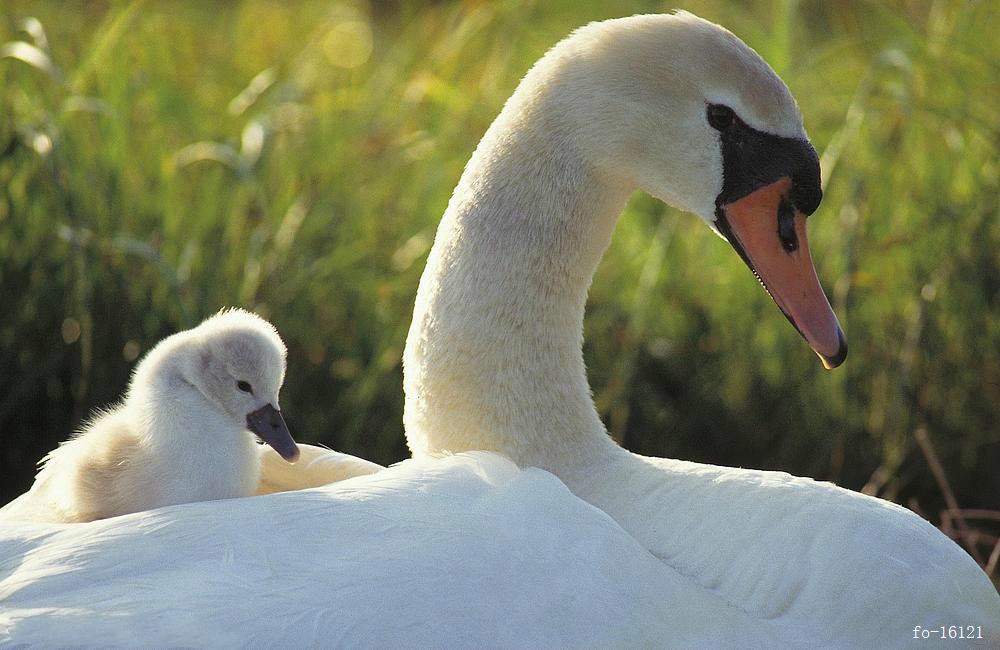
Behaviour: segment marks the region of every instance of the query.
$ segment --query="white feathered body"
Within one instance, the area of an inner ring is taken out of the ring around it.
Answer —
[[[690,589],[712,593],[752,617],[751,627],[765,625],[782,630],[799,647],[832,648],[1000,648],[1000,598],[987,576],[966,552],[928,522],[896,504],[814,480],[785,473],[722,467],[667,459],[645,457],[620,451],[595,467],[563,477],[575,493],[606,512],[667,567],[691,581]],[[981,628],[982,639],[914,638],[913,627],[929,629],[961,625]]]

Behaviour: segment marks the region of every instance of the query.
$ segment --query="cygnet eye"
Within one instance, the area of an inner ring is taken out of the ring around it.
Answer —
[[[715,104],[709,104],[707,108],[707,119],[709,123],[713,128],[721,131],[732,125],[735,121],[735,114],[733,110],[725,105]]]
[[[236,385],[239,390],[248,393],[253,394],[253,390],[251,385],[245,381],[241,380],[236,382]]]

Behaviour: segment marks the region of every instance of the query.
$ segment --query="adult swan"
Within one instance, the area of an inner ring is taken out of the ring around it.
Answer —
[[[583,312],[589,284],[627,197],[639,188],[678,208],[695,213],[727,240],[829,369],[846,358],[845,339],[815,275],[806,238],[806,217],[820,204],[820,169],[792,95],[767,64],[730,32],[685,12],[672,15],[638,16],[587,25],[556,46],[531,69],[485,135],[466,168],[441,223],[420,285],[405,354],[405,428],[415,457],[475,449],[500,451],[522,466],[539,466],[557,475],[577,495],[605,511],[690,587],[676,601],[709,593],[732,612],[747,614],[747,647],[771,637],[795,647],[875,647],[1000,645],[1000,599],[987,577],[964,551],[925,521],[901,507],[833,486],[781,473],[735,469],[634,455],[612,443],[592,403],[581,352]],[[938,638],[940,626],[970,626],[978,640]],[[701,614],[706,631],[726,624],[714,608]]]

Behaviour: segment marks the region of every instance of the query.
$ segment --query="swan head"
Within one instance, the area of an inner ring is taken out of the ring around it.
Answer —
[[[291,436],[279,409],[278,395],[283,382],[286,366],[286,349],[274,326],[252,313],[238,309],[230,309],[208,318],[191,332],[194,336],[195,362],[187,365],[186,377],[212,404],[258,436],[288,461],[296,461],[300,451]]]
[[[821,199],[819,158],[807,137],[798,106],[785,84],[758,54],[729,31],[684,11],[668,15],[636,16],[592,24],[580,29],[543,59],[536,74],[551,73],[547,82],[559,90],[552,95],[572,141],[588,162],[605,176],[641,189],[671,205],[696,214],[732,245],[778,306],[829,369],[841,364],[848,353],[844,335],[816,276],[806,236],[806,217],[816,211]]]

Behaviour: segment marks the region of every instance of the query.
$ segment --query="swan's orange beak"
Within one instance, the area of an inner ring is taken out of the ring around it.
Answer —
[[[839,366],[847,357],[847,344],[839,323],[819,282],[809,250],[806,231],[806,218],[794,205],[789,196],[792,186],[792,180],[786,176],[730,203],[719,206],[717,226],[754,273],[780,309],[820,358],[827,370]]]

